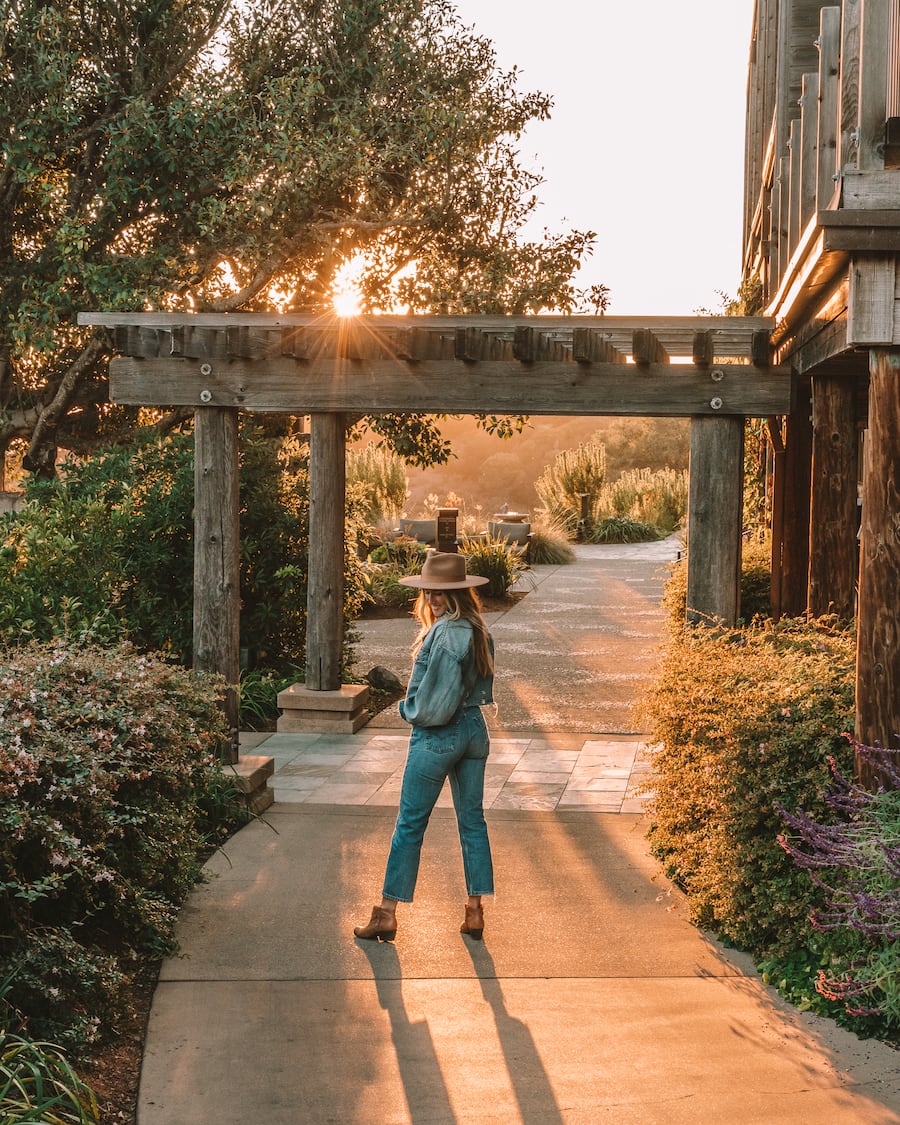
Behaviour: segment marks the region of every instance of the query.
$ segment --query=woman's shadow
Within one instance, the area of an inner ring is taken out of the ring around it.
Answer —
[[[439,1120],[454,1120],[452,1106],[427,1021],[412,1021],[407,1013],[402,992],[402,971],[394,942],[356,941],[370,962],[380,1006],[389,1014],[392,1040],[412,1123]]]
[[[508,1012],[494,963],[485,943],[463,939],[470,956],[485,999],[492,1009],[498,1037],[504,1056],[507,1070],[519,1108],[520,1119],[523,1125],[564,1125],[553,1089],[530,1030],[526,1024]]]

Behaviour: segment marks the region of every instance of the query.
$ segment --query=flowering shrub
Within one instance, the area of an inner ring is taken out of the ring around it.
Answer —
[[[778,809],[803,807],[814,817],[829,818],[821,793],[828,779],[830,757],[848,768],[853,756],[841,732],[852,726],[854,694],[854,636],[827,621],[785,620],[775,625],[768,621],[742,629],[685,628],[673,636],[644,707],[658,745],[652,756],[652,846],[671,876],[687,891],[693,920],[759,956],[783,956],[808,946],[810,909],[821,904],[821,895],[777,843],[783,824]]]
[[[824,998],[841,1003],[849,1016],[877,1021],[879,1029],[895,1035],[900,1028],[900,771],[897,751],[864,747],[854,743],[861,756],[868,760],[885,786],[870,792],[833,765],[833,779],[825,793],[825,802],[836,818],[833,823],[824,823],[804,810],[781,813],[792,834],[778,837],[783,847],[824,896],[824,903],[812,910],[812,925],[827,936],[828,965],[817,972],[816,989]]]
[[[227,731],[217,700],[220,684],[121,645],[106,650],[53,643],[0,652],[0,975],[12,975],[9,998],[26,1016],[28,1032],[76,1049],[99,1039],[110,1023],[133,958],[158,956],[172,949],[176,909],[200,874],[200,850],[225,835],[238,813],[232,787],[217,764],[216,752]]]

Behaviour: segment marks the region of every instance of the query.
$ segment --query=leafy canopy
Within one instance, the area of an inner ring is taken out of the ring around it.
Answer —
[[[104,333],[76,328],[77,311],[150,309],[319,311],[328,306],[333,278],[343,263],[363,254],[362,295],[366,311],[399,304],[414,312],[525,312],[605,304],[605,289],[580,294],[571,280],[594,235],[576,230],[530,242],[520,232],[536,207],[540,174],[524,167],[516,146],[527,123],[547,117],[552,102],[545,94],[519,91],[517,72],[499,70],[491,43],[464,27],[446,0],[58,0],[11,0],[0,19],[0,446],[27,440],[26,468],[52,471],[57,445],[83,453],[98,442],[117,440],[138,422],[172,427],[181,415],[148,419],[139,411],[109,405],[104,382],[110,347]],[[412,460],[447,456],[432,420],[387,419],[375,425]]]

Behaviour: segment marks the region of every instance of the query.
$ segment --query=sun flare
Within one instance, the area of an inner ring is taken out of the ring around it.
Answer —
[[[332,306],[336,315],[345,318],[359,316],[362,310],[362,295],[359,289],[358,284],[363,268],[363,260],[359,257],[354,257],[342,265],[335,275],[332,287]]]

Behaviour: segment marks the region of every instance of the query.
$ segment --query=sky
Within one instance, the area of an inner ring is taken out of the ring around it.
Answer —
[[[529,235],[572,228],[596,231],[595,250],[576,277],[579,287],[601,282],[611,289],[610,315],[691,315],[701,309],[720,311],[720,292],[735,296],[741,276],[744,127],[753,0],[569,0],[454,0],[461,19],[494,42],[500,67],[520,69],[520,88],[554,96],[551,121],[532,123],[519,145],[524,164],[544,171],[538,220]]]

